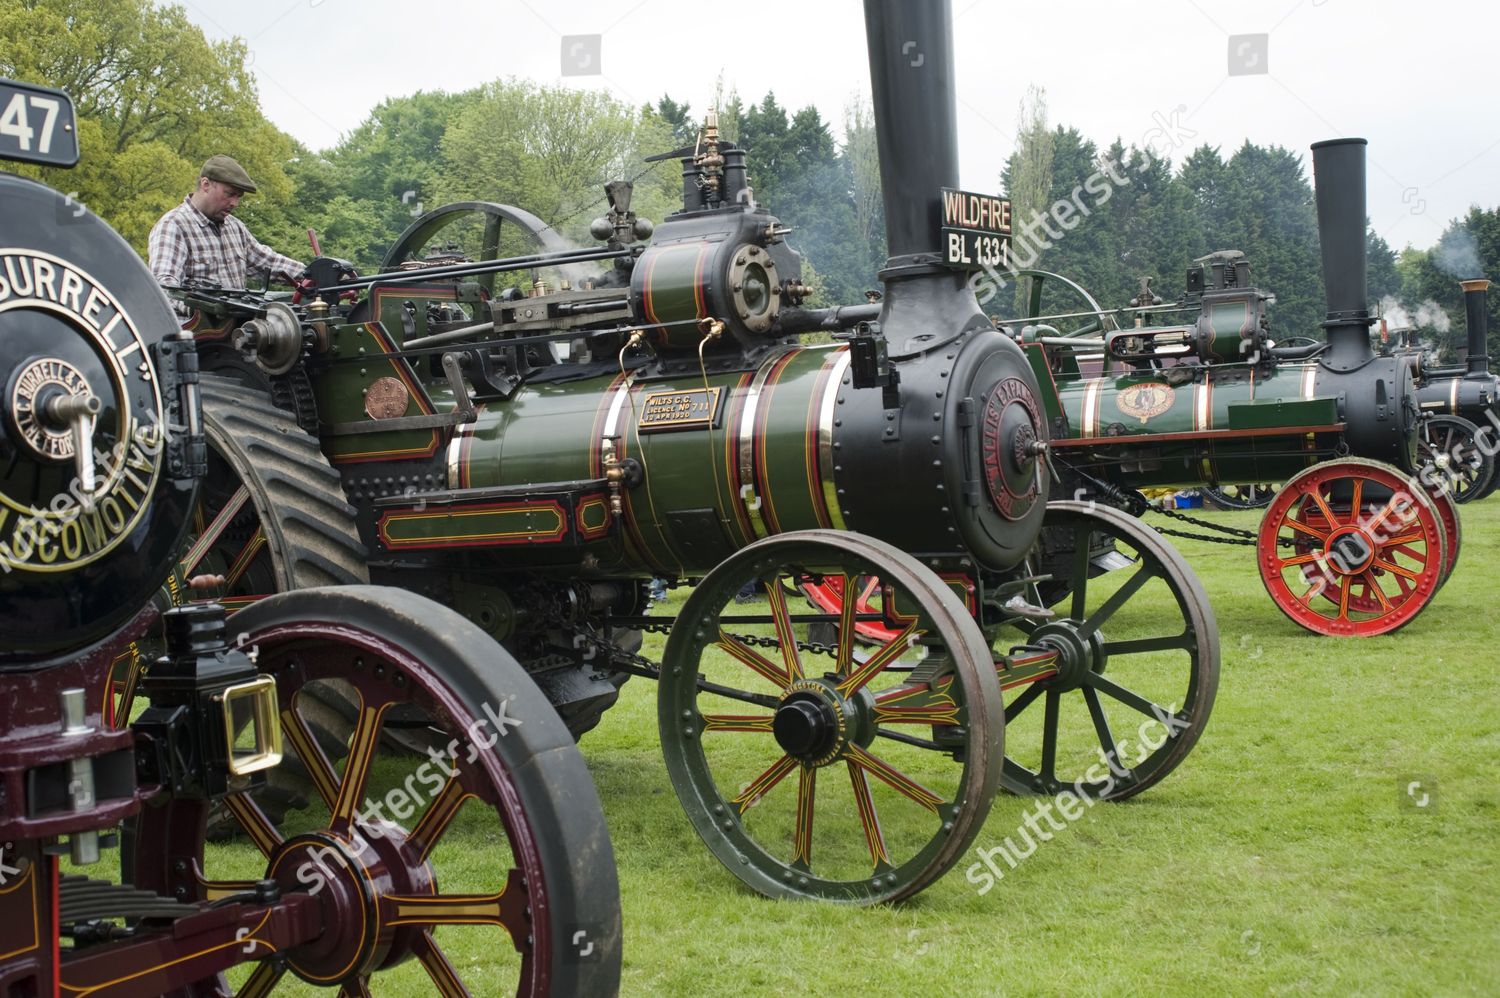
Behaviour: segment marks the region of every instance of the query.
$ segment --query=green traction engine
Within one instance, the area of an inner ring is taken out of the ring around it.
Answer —
[[[1453,469],[1455,501],[1463,503],[1487,497],[1500,485],[1495,459],[1500,439],[1500,377],[1490,371],[1487,341],[1488,329],[1488,279],[1478,278],[1459,281],[1464,294],[1467,329],[1466,355],[1463,366],[1431,367],[1423,363],[1421,350],[1411,346],[1399,347],[1397,352],[1410,360],[1417,383],[1419,405],[1426,417],[1422,425],[1423,443],[1438,462]]]
[[[327,258],[314,263],[318,292],[297,304],[247,292],[180,288],[202,356],[210,472],[189,571],[222,573],[227,604],[247,604],[274,590],[368,579],[417,590],[459,610],[523,663],[577,735],[596,724],[631,675],[658,679],[659,728],[668,774],[694,827],[725,867],[763,894],[865,903],[911,896],[964,857],[998,789],[1116,799],[1140,793],[1174,769],[1202,733],[1218,681],[1217,631],[1200,585],[1178,554],[1131,516],[1081,503],[1049,502],[1048,407],[1022,348],[987,321],[961,273],[945,268],[937,251],[940,192],[958,177],[947,6],[869,2],[867,18],[891,256],[869,303],[812,309],[789,228],[754,198],[745,151],[719,136],[711,115],[696,146],[681,151],[683,207],[655,226],[632,211],[629,183],[609,184],[595,248],[567,249],[539,219],[513,207],[476,202],[440,209],[416,221],[372,278]],[[652,578],[693,586],[674,613],[650,612]],[[475,239],[467,255],[427,252],[467,226]],[[644,632],[669,632],[660,655],[642,655]],[[902,50],[914,38],[927,54],[916,76]]]
[[[1188,271],[1188,295],[1177,309],[1159,309],[1160,299],[1138,297],[1134,325],[1091,338],[1059,336],[1046,324],[1027,325],[1017,336],[1044,384],[1053,457],[1067,489],[1077,498],[1095,498],[1142,510],[1133,489],[1283,482],[1257,532],[1242,539],[1255,545],[1260,575],[1275,604],[1300,626],[1325,635],[1383,634],[1407,623],[1429,602],[1454,568],[1460,540],[1453,476],[1420,453],[1418,394],[1406,358],[1376,355],[1371,347],[1366,296],[1364,139],[1339,139],[1312,146],[1328,310],[1326,340],[1279,346],[1271,338],[1267,312],[1270,296],[1251,284],[1249,263],[1237,252],[1213,254]],[[1190,321],[1153,326],[1152,313],[1187,310]],[[1113,325],[1101,311],[1095,328]]]

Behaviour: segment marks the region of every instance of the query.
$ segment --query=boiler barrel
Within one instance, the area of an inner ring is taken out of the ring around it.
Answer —
[[[510,401],[487,403],[455,437],[447,451],[447,483],[462,501],[386,509],[377,527],[378,543],[392,551],[445,547],[492,548],[503,564],[578,573],[581,564],[600,575],[700,576],[740,548],[771,534],[811,528],[854,529],[922,555],[1004,568],[1018,563],[1034,539],[1034,511],[1047,487],[1024,435],[1011,431],[1035,404],[1016,390],[1024,365],[1014,345],[992,330],[954,345],[946,354],[904,367],[900,407],[886,410],[881,389],[854,388],[847,346],[796,348],[770,354],[750,370],[639,379],[620,376],[525,385]],[[621,518],[614,524],[605,480],[612,461],[639,464],[640,481],[621,490]]]

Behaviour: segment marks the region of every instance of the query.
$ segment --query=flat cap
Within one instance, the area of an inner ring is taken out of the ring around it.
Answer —
[[[229,156],[220,154],[210,157],[203,165],[200,176],[234,186],[248,193],[257,192],[257,187],[239,163]]]

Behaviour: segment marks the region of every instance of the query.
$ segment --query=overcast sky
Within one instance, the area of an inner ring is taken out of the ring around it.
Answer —
[[[1200,0],[1059,0],[1024,3],[954,0],[962,187],[997,192],[1000,170],[1013,145],[1018,104],[1030,83],[1045,87],[1051,122],[1073,126],[1098,143],[1161,141],[1163,124],[1176,123],[1181,156],[1201,142],[1219,146],[1225,157],[1246,140],[1304,151],[1312,141],[1351,134],[1370,139],[1370,221],[1394,247],[1427,246],[1469,205],[1500,206],[1500,77],[1496,71],[1500,8],[1478,0],[1253,0],[1230,4]],[[720,72],[748,103],[772,89],[786,108],[815,105],[839,132],[845,104],[869,90],[861,3],[851,0],[709,4],[687,0],[498,0],[264,0],[178,0],[210,37],[242,36],[250,46],[264,111],[275,124],[315,149],[331,147],[382,99],[421,90],[459,90],[504,76],[603,90],[632,103],[653,102],[664,93],[705,110]],[[564,62],[598,74],[562,76]],[[600,36],[596,61],[586,38]]]

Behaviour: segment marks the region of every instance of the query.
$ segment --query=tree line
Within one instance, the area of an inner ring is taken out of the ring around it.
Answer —
[[[210,42],[179,8],[138,0],[0,0],[0,75],[64,88],[77,102],[83,162],[73,171],[17,167],[75,195],[143,251],[151,225],[191,189],[203,159],[221,151],[237,158],[261,187],[237,212],[262,240],[289,254],[309,257],[306,229],[316,229],[323,250],[371,273],[400,233],[425,209],[456,200],[499,201],[528,209],[577,244],[589,244],[588,223],[605,210],[603,184],[611,179],[634,179],[636,212],[657,222],[679,203],[680,175],[675,159],[649,165],[644,157],[695,143],[706,107],[717,107],[722,135],[748,150],[754,196],[795,229],[788,241],[803,254],[820,303],[862,301],[886,255],[873,118],[863,101],[842,109],[842,137],[817,107],[784,108],[772,92],[752,102],[722,88],[699,105],[667,95],[647,106],[631,106],[607,94],[503,79],[458,93],[424,92],[386,99],[331,149],[311,150],[279,130],[262,113],[243,41]],[[1102,147],[1073,128],[1048,123],[1043,96],[1033,92],[1021,111],[1014,152],[994,182],[1021,222],[1069,197],[1105,164],[1125,179],[1068,231],[1018,262],[1072,277],[1108,306],[1125,305],[1147,275],[1169,301],[1180,294],[1190,260],[1217,249],[1243,250],[1259,285],[1276,293],[1272,328],[1282,337],[1317,334],[1324,307],[1313,196],[1303,153],[1249,143],[1227,153],[1204,145],[1179,163],[1115,139]],[[1449,355],[1462,341],[1462,304],[1455,278],[1500,273],[1500,208],[1475,208],[1449,225],[1434,248],[1396,251],[1370,231],[1370,298],[1418,324],[1431,344]],[[1018,297],[1001,294],[988,307],[1000,315],[1017,315]],[[1492,331],[1500,337],[1499,293],[1492,300]]]

